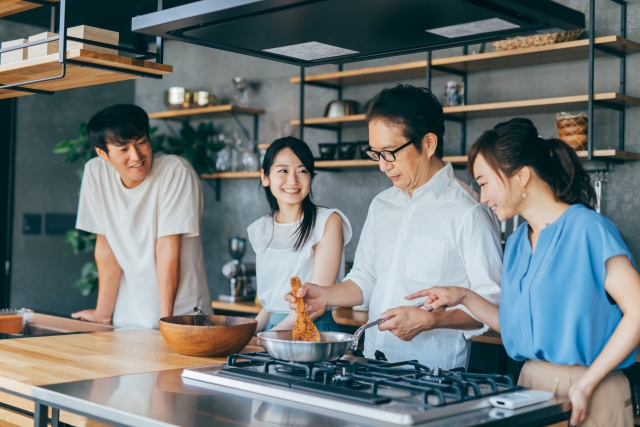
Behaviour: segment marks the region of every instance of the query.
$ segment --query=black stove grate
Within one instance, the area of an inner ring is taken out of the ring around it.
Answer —
[[[246,380],[272,384],[361,403],[376,405],[393,401],[417,405],[427,408],[446,405],[521,389],[513,383],[511,375],[465,373],[463,369],[446,371],[438,368],[430,368],[415,361],[406,361],[394,363],[372,360],[351,363],[343,359],[332,362],[306,363],[289,362],[271,358],[266,352],[259,353],[237,354],[229,356],[227,366],[221,373]],[[262,364],[262,372],[254,370]],[[397,394],[392,397],[386,396],[391,392]]]

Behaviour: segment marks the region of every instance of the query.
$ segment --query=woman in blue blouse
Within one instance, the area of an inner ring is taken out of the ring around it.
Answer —
[[[592,426],[633,426],[629,383],[620,370],[635,363],[640,334],[640,279],[631,254],[613,223],[593,210],[594,192],[588,176],[574,151],[558,139],[541,139],[532,122],[527,119],[513,119],[485,132],[471,147],[469,155],[469,172],[481,186],[481,200],[503,221],[520,214],[526,221],[508,239],[505,251],[502,278],[502,290],[499,308],[471,291],[460,287],[435,287],[410,295],[406,299],[428,296],[427,305],[433,310],[440,310],[460,304],[465,306],[482,321],[501,334],[507,353],[516,360],[526,360],[518,383],[529,388],[547,390],[560,397],[568,397],[572,404],[571,425]]]

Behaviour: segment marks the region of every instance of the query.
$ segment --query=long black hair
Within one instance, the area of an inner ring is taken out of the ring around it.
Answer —
[[[281,151],[286,148],[291,149],[307,170],[313,180],[315,175],[313,154],[307,144],[301,140],[293,137],[285,137],[276,140],[270,145],[265,154],[263,162],[263,167],[264,175],[268,176],[276,156]],[[310,238],[314,229],[317,215],[317,206],[311,201],[312,193],[310,188],[309,193],[302,202],[301,211],[303,218],[300,225],[296,231],[296,239],[293,249],[296,251],[300,250],[307,242]],[[264,187],[265,195],[269,205],[271,217],[280,209],[277,200],[268,186]]]
[[[475,160],[479,154],[484,158],[492,169],[506,177],[513,177],[524,165],[532,168],[540,178],[550,186],[555,195],[556,199],[568,204],[582,204],[589,208],[593,209],[595,202],[595,192],[591,184],[588,174],[584,169],[575,151],[562,141],[554,138],[546,139],[539,137],[538,132],[531,120],[523,118],[515,118],[509,121],[497,124],[494,128],[483,133],[474,143],[470,149],[468,159],[468,171],[471,176],[475,176],[473,170]]]

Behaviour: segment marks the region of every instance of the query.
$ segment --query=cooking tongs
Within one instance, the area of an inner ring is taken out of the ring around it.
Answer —
[[[201,316],[206,324],[211,327],[213,325],[212,324],[208,318],[202,311],[200,307],[194,307],[193,311],[194,323],[195,326],[199,326],[198,317]]]
[[[379,319],[364,325],[357,329],[354,335],[354,339],[351,345],[350,350],[353,352],[357,350],[358,343],[362,335],[366,329],[376,326],[387,321],[393,317],[388,317],[386,318],[379,318]],[[419,308],[424,306],[425,302],[424,301],[413,305],[415,307]]]

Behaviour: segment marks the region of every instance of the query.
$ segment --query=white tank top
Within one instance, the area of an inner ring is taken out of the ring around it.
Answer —
[[[344,214],[338,210],[318,207],[315,226],[309,239],[300,250],[294,251],[293,247],[296,240],[295,233],[302,220],[287,224],[276,223],[272,215],[267,215],[255,221],[247,229],[250,242],[256,254],[256,269],[257,295],[262,306],[269,312],[291,312],[284,298],[285,294],[291,291],[290,278],[297,275],[303,283],[311,279],[313,270],[315,253],[313,247],[322,239],[326,222],[330,215],[335,212],[341,216],[342,220],[344,247],[350,241],[352,234],[350,223]],[[340,266],[335,283],[341,282],[344,276],[344,269],[345,257],[343,248]]]

